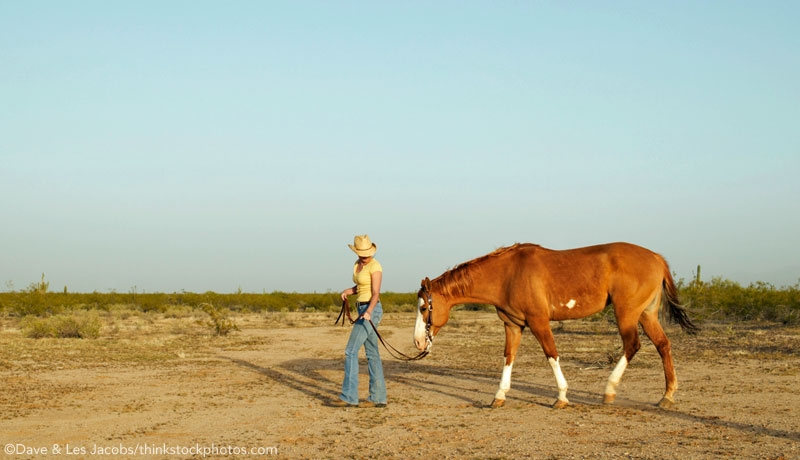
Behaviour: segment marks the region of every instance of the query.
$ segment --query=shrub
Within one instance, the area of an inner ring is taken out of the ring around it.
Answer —
[[[488,311],[492,312],[497,309],[492,305],[475,303],[468,303],[454,307],[454,309],[469,311]]]
[[[211,303],[204,303],[199,306],[210,316],[211,320],[208,324],[215,332],[216,335],[221,336],[227,335],[232,331],[238,331],[240,330],[236,324],[224,314],[216,309]]]
[[[123,304],[133,311],[163,313],[168,316],[182,316],[187,309],[200,308],[205,304],[235,311],[338,311],[341,305],[338,293],[291,293],[276,291],[269,293],[247,293],[240,290],[229,294],[210,292],[143,293],[133,290],[128,293],[83,293],[49,292],[49,285],[43,277],[41,281],[30,285],[27,289],[0,293],[0,310],[12,316],[23,317],[29,315],[48,316],[71,310],[109,310]],[[699,320],[765,320],[788,324],[800,324],[800,282],[792,286],[777,288],[770,283],[756,282],[744,287],[735,282],[721,278],[715,278],[708,282],[695,280],[687,284],[681,279],[676,283],[681,301],[690,303],[690,317]],[[385,312],[414,311],[417,304],[416,293],[381,292],[381,300]],[[595,320],[614,320],[613,308],[607,307],[601,313],[591,316]],[[466,304],[457,308],[467,310],[482,310],[493,311],[493,307],[479,304]]]
[[[43,318],[32,316],[25,316],[21,322],[20,327],[25,336],[31,338],[56,337],[56,332],[54,323],[52,318]]]
[[[797,324],[800,319],[800,283],[779,289],[769,283],[760,282],[750,283],[746,288],[733,281],[716,277],[709,282],[695,280],[687,284],[681,279],[677,284],[680,290],[681,301],[690,303],[692,313],[703,319],[724,319],[763,320],[779,322],[786,324]]]
[[[21,322],[21,328],[25,337],[36,338],[50,337],[57,338],[98,338],[101,327],[101,322],[98,313],[94,311],[87,312],[55,315],[48,317],[42,317],[26,316]]]

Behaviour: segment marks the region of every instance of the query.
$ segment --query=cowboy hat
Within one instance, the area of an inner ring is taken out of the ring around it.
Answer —
[[[354,237],[354,245],[348,245],[350,249],[354,251],[358,256],[363,257],[369,257],[374,255],[377,249],[376,244],[371,242],[368,235],[358,235]]]

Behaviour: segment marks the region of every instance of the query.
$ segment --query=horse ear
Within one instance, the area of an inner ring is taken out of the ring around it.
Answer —
[[[421,285],[426,292],[430,293],[431,291],[431,282],[429,278],[427,277],[422,280]]]

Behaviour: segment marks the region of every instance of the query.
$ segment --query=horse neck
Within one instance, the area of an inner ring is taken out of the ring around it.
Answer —
[[[494,305],[503,304],[500,294],[500,283],[496,280],[501,278],[501,256],[467,263],[443,274],[432,282],[432,290],[434,295],[438,295],[449,308],[454,305],[468,303],[481,303]]]

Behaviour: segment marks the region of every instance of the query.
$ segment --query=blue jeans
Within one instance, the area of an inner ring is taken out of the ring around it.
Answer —
[[[381,359],[379,353],[377,335],[367,320],[359,319],[353,326],[345,352],[345,372],[340,399],[351,404],[359,403],[358,392],[358,376],[359,372],[358,353],[363,344],[368,362],[370,382],[369,387],[369,401],[384,404],[388,401]],[[382,305],[378,301],[371,315],[373,323],[377,328],[382,317]],[[357,307],[360,316],[368,307],[366,303]]]

